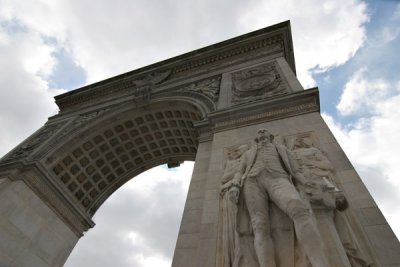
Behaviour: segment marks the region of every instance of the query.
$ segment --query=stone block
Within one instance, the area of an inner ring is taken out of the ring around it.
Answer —
[[[31,239],[35,239],[44,225],[45,225],[43,219],[42,219],[34,212],[27,206],[23,207],[24,206],[19,206],[14,212],[10,214],[9,218],[10,222],[14,224],[19,230],[20,231],[29,238]]]
[[[354,169],[350,170],[348,170],[340,171],[336,172],[337,176],[341,183],[356,182],[360,182],[361,180],[357,173],[356,173]]]
[[[200,239],[209,239],[216,238],[218,233],[218,224],[216,223],[209,223],[205,224],[202,224],[201,226],[200,235]]]
[[[200,221],[201,215],[202,210],[188,210],[184,212],[182,219],[182,223],[195,223]]]
[[[200,223],[202,211],[201,209],[196,209],[198,210],[185,210],[183,214],[182,220],[180,228],[180,233],[184,234],[197,233],[200,231]]]
[[[219,190],[217,189],[210,189],[205,192],[205,198],[206,202],[208,200],[215,200],[219,199]]]
[[[52,264],[53,264],[58,257],[62,254],[62,252],[66,250],[69,244],[65,242],[59,237],[54,233],[46,230],[47,229],[43,229],[41,235],[37,238],[36,243],[38,247],[42,250]]]
[[[188,234],[199,233],[200,231],[200,223],[198,222],[194,222],[184,223],[182,222],[180,226],[179,234]]]
[[[387,225],[374,225],[365,227],[365,230],[369,239],[380,262],[382,264],[400,265],[400,253],[399,255],[400,248],[400,244],[390,227]]]
[[[178,239],[176,246],[176,249],[180,249],[197,248],[199,238],[200,234],[198,233],[194,233],[196,234],[181,234]]]
[[[349,201],[350,205],[354,208],[363,208],[376,207],[376,204],[372,198],[364,184],[360,181],[356,182],[349,182],[343,183],[344,191]]]
[[[207,181],[192,181],[189,188],[187,199],[189,200],[193,199],[204,198],[204,190],[205,182]]]
[[[13,259],[7,255],[5,254],[0,250],[0,267],[12,267],[16,266],[12,264]]]
[[[209,163],[208,159],[202,159],[200,160],[195,162],[194,169],[193,168],[193,173],[203,172],[207,172],[208,171]]]
[[[198,210],[202,209],[203,205],[203,199],[188,199],[185,204],[185,206],[184,210]]]
[[[31,253],[35,251],[31,249],[27,249],[27,250],[22,252],[18,257],[18,264],[15,264],[19,267],[54,267],[51,265],[41,258],[37,255],[38,254]]]
[[[11,223],[5,218],[0,218],[0,247],[2,252],[6,253],[9,257],[14,258],[18,256],[21,252],[21,250],[30,245],[32,241],[28,238],[23,235],[15,225]]]
[[[380,210],[376,207],[370,207],[366,208],[360,208],[363,219],[363,224],[366,225],[370,226],[373,225],[382,225],[387,224],[386,220]]]
[[[180,248],[175,250],[172,265],[174,267],[185,267],[192,266],[197,262],[196,259],[197,249],[191,248]]]
[[[351,163],[348,159],[344,152],[341,150],[339,151],[327,151],[327,155],[328,157],[337,172],[338,171],[352,170],[354,169]]]
[[[219,198],[217,199],[209,200],[205,200],[204,203],[204,209],[203,207],[204,212],[207,212],[218,213],[219,209]]]
[[[198,261],[196,266],[199,267],[211,266],[215,266],[216,256],[216,246],[217,242],[216,239],[203,239],[199,241],[199,245],[197,251],[197,257]]]
[[[202,216],[202,218],[201,223],[204,224],[212,223],[216,223],[218,222],[218,218],[219,214],[218,212],[204,212]]]

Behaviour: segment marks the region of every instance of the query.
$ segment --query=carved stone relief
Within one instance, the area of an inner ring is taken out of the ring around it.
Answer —
[[[151,92],[155,85],[157,85],[165,81],[169,76],[171,72],[172,71],[164,71],[166,72],[158,73],[152,73],[147,75],[141,79],[138,79],[132,82],[134,86],[132,90],[132,95],[134,96],[134,100],[139,104],[147,104],[151,97]]]
[[[237,104],[255,101],[276,95],[288,93],[288,89],[284,86],[283,81],[274,63],[269,63],[249,69],[243,70],[232,74],[232,103]]]
[[[213,101],[214,103],[218,101],[220,86],[221,77],[214,77],[214,78],[198,81],[190,84],[180,89],[180,91],[185,92],[194,92],[199,93],[207,97]]]
[[[176,78],[189,75],[197,75],[206,72],[210,72],[228,64],[231,65],[237,64],[247,60],[257,59],[270,54],[277,53],[284,50],[284,37],[281,33],[277,35],[269,38],[254,41],[254,42],[240,46],[234,47],[228,50],[223,51],[220,53],[194,60],[188,63],[177,66],[172,71],[172,77]]]
[[[347,202],[343,193],[335,184],[332,176],[334,171],[329,159],[317,148],[311,146],[316,143],[311,134],[287,137],[274,136],[265,129],[261,129],[257,133],[254,144],[250,148],[247,144],[228,149],[220,186],[221,208],[221,233],[222,255],[221,266],[228,267],[251,266],[249,267],[270,266],[286,267],[295,266],[372,266],[360,252],[350,226],[342,212],[347,208]],[[338,242],[327,249],[325,242],[327,236],[337,237]],[[332,227],[323,227],[328,224]]]
[[[310,132],[292,136],[284,137],[286,145],[291,151],[293,156],[299,166],[299,170],[310,182],[306,185],[299,185],[298,187],[303,196],[310,204],[318,220],[321,221],[325,220],[325,224],[331,225],[330,229],[321,229],[324,238],[325,235],[337,236],[340,243],[336,244],[339,247],[343,247],[347,261],[345,262],[335,262],[336,265],[357,266],[372,266],[363,253],[359,248],[351,226],[344,212],[349,207],[344,193],[340,190],[335,182],[334,168],[328,158],[322,150],[318,148],[318,139]]]
[[[126,97],[127,95],[133,96],[134,100],[139,103],[149,101],[151,92],[154,87],[164,82],[169,78],[171,71],[167,71],[159,72],[153,72],[141,77],[129,78],[122,79],[118,81],[110,82],[96,86],[78,94],[74,95],[61,95],[60,97],[56,97],[56,102],[60,109],[62,111],[71,107],[78,108],[89,104],[93,102],[93,99],[100,99],[106,97],[118,95]]]
[[[78,115],[71,123],[66,122],[64,128],[55,136],[50,141],[46,149],[42,150],[35,154],[34,159],[38,159],[42,158],[45,154],[60,142],[69,136],[71,136],[78,131],[84,126],[92,122],[104,114],[112,108],[104,108],[98,110]],[[47,163],[52,163],[52,157],[47,158]]]
[[[47,124],[45,125],[32,136],[30,137],[18,147],[8,155],[7,154],[1,161],[9,161],[27,157],[29,155],[37,148],[44,143],[50,138],[59,130],[65,125],[65,122],[57,122],[59,123]]]

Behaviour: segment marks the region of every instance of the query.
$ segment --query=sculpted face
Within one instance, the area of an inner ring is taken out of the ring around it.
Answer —
[[[238,149],[233,149],[235,150],[231,151],[232,159],[234,159],[238,158],[239,154],[238,156]]]
[[[260,129],[257,133],[256,142],[259,143],[267,143],[272,142],[272,138],[273,136],[268,130],[264,129]]]

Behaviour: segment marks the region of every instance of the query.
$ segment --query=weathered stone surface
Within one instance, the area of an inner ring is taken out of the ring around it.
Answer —
[[[185,160],[196,160],[183,215],[172,265],[176,267],[197,266],[232,267],[226,260],[226,241],[236,228],[231,225],[228,232],[225,223],[234,221],[237,205],[234,201],[242,185],[233,183],[232,173],[243,174],[238,166],[242,154],[233,156],[233,152],[243,144],[249,151],[259,130],[265,128],[275,135],[275,145],[289,146],[290,140],[297,140],[308,147],[290,148],[298,165],[302,166],[301,174],[316,183],[316,188],[287,186],[293,190],[284,197],[300,194],[308,204],[316,223],[308,223],[307,229],[317,226],[325,251],[332,266],[348,266],[354,258],[360,256],[362,264],[372,263],[376,266],[400,266],[400,248],[397,240],[369,193],[320,115],[318,88],[304,90],[296,77],[289,21],[207,47],[75,90],[56,97],[61,112],[54,116],[39,130],[0,160],[0,256],[0,266],[40,267],[45,266],[62,266],[81,235],[93,226],[92,216],[105,200],[129,179],[157,165],[164,164],[175,166]],[[284,212],[274,209],[278,226],[272,234],[276,237],[277,266],[293,266],[292,253],[281,248],[297,242],[293,229],[294,215],[289,220]],[[318,251],[319,241],[307,239],[299,243],[317,245],[314,258],[323,258]],[[340,211],[335,207],[343,196],[348,201],[348,208]],[[250,259],[243,266],[254,266]],[[280,205],[275,197],[271,203]],[[251,237],[243,241],[251,244]],[[257,221],[263,221],[257,216],[252,217]]]

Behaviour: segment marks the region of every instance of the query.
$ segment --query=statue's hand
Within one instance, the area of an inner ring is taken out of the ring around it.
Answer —
[[[348,208],[348,202],[344,194],[340,191],[341,192],[337,192],[336,195],[335,201],[336,207],[337,210],[342,211]]]
[[[229,190],[228,195],[229,193],[229,198],[233,203],[238,204],[239,200],[239,197],[240,191],[239,187],[235,186],[232,186]]]

